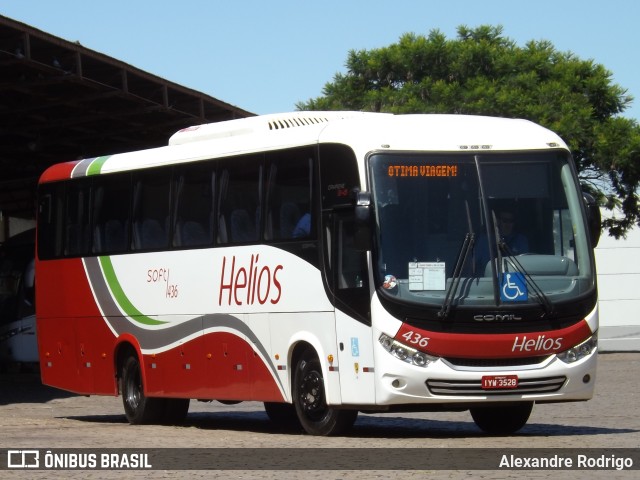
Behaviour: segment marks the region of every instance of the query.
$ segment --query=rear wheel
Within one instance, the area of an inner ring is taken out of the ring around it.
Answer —
[[[305,431],[311,434],[324,436],[340,434],[350,428],[356,420],[358,412],[354,410],[340,410],[327,405],[326,400],[323,375],[320,362],[313,350],[307,349],[298,360],[294,374],[293,383],[293,401],[298,418]]]
[[[126,419],[132,424],[145,424],[159,422],[164,415],[166,403],[165,399],[145,397],[139,360],[136,355],[131,355],[125,361],[122,369],[121,378],[121,390]]]
[[[514,433],[524,427],[528,420],[533,408],[533,401],[514,405],[483,407],[471,408],[470,411],[472,417],[477,426],[485,432],[491,434],[504,435]]]

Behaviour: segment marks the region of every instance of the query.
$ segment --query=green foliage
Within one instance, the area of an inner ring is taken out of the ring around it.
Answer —
[[[473,29],[461,25],[456,40],[449,40],[438,30],[431,31],[428,36],[405,33],[395,44],[377,49],[348,52],[345,73],[337,73],[332,81],[324,85],[323,96],[296,104],[299,110],[353,110],[398,113],[444,113],[477,114],[529,119],[557,132],[571,148],[585,189],[596,195],[601,204],[609,208],[619,207],[625,216],[605,221],[604,225],[611,235],[619,237],[640,220],[638,189],[640,181],[640,128],[635,120],[620,116],[633,100],[625,90],[611,81],[611,72],[590,60],[583,60],[568,52],[558,52],[549,41],[530,41],[522,48],[503,35],[502,27],[483,26]]]

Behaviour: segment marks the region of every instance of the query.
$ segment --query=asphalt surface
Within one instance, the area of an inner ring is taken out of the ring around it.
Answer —
[[[499,470],[417,470],[408,462],[406,468],[367,470],[354,469],[316,470],[306,471],[283,469],[262,469],[253,463],[251,456],[262,452],[253,449],[276,449],[274,455],[299,448],[318,449],[318,454],[326,455],[325,449],[335,449],[337,462],[359,454],[366,459],[370,449],[380,449],[380,456],[396,454],[404,449],[424,449],[425,455],[436,449],[444,449],[453,456],[476,455],[481,448],[500,452],[515,449],[544,448],[563,452],[594,448],[604,449],[614,455],[617,449],[633,449],[637,453],[640,446],[640,353],[600,353],[595,396],[589,402],[536,405],[527,425],[517,434],[506,437],[485,435],[474,424],[468,412],[367,415],[361,414],[349,435],[338,437],[313,437],[297,431],[283,430],[268,420],[261,403],[247,402],[233,406],[193,401],[185,424],[180,426],[143,425],[133,427],[126,422],[120,397],[81,397],[41,385],[37,373],[0,373],[0,452],[5,453],[10,449],[133,449],[229,449],[229,455],[248,466],[247,470],[157,470],[147,471],[67,470],[63,472],[0,470],[0,478],[74,478],[259,478],[267,479],[310,478],[334,479],[421,478],[548,478],[550,471],[509,469]],[[629,478],[638,478],[638,470],[553,471],[554,478]]]

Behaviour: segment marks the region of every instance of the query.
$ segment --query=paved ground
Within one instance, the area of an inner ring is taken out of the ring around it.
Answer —
[[[484,448],[549,448],[553,449],[576,448],[640,448],[640,389],[638,381],[640,370],[640,353],[600,354],[596,396],[590,402],[544,405],[536,406],[527,426],[512,437],[488,437],[476,428],[468,413],[440,413],[361,415],[349,436],[325,438],[278,430],[267,418],[261,404],[249,402],[234,406],[193,401],[185,426],[131,426],[126,423],[120,397],[79,397],[40,385],[36,374],[0,374],[0,450],[23,448],[174,448],[238,448],[250,455],[248,448],[341,448],[353,450],[336,450],[337,456],[355,454],[362,448],[392,448],[457,449],[452,454],[465,455],[465,449]],[[301,477],[329,479],[346,478],[448,478],[546,478],[550,472],[534,471],[399,471],[379,470],[373,471],[339,470],[302,472],[277,470],[222,471],[156,471],[150,472],[125,472],[125,478],[225,478],[231,476],[238,478],[292,479]],[[72,471],[63,473],[68,478],[121,478],[123,474],[111,471]],[[38,471],[23,472],[0,470],[0,478],[50,478],[54,472]],[[602,478],[604,472],[554,472],[554,478]],[[607,478],[637,478],[637,472],[606,472]]]

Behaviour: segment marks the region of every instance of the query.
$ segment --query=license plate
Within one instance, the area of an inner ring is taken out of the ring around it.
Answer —
[[[514,389],[518,387],[518,375],[493,375],[489,376],[482,376],[482,389],[488,390],[495,389]]]

